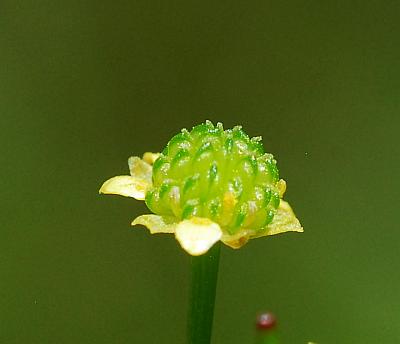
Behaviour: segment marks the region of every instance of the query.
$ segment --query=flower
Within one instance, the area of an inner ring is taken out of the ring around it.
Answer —
[[[220,122],[215,127],[209,120],[189,130],[184,129],[170,140],[162,153],[144,153],[143,158],[131,157],[128,161],[130,175],[116,176],[106,181],[100,189],[100,193],[121,195],[145,201],[147,206],[154,213],[137,217],[131,224],[146,226],[151,233],[173,233],[185,251],[194,256],[203,254],[219,240],[233,248],[240,248],[250,239],[292,231],[303,233],[303,229],[288,203],[282,199],[286,186],[285,180],[280,179],[275,160],[271,154],[265,153],[260,137],[249,138],[240,126],[225,130]]]

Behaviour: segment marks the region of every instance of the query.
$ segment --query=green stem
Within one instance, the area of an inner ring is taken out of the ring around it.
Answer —
[[[258,333],[256,337],[256,344],[278,344],[280,343],[276,330],[271,330],[273,331],[267,331],[263,333]]]
[[[191,272],[192,270],[188,323],[188,344],[210,344],[211,339],[215,298],[217,281],[220,252],[220,242],[217,242],[208,252],[200,256],[193,256],[191,259]]]

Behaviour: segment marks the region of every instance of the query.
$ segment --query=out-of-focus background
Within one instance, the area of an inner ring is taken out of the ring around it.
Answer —
[[[130,1],[3,1],[0,5],[0,123],[1,127],[0,335],[0,343],[184,343],[189,265],[189,257],[179,248],[172,236],[150,236],[145,228],[130,228],[130,220],[147,211],[145,205],[132,199],[97,195],[100,184],[109,177],[127,173],[127,157],[149,151],[160,151],[171,136],[184,127],[188,128],[205,120],[222,121],[227,128],[240,123],[250,135],[263,135],[266,150],[276,155],[281,175],[288,183],[287,197],[303,224],[306,232],[255,240],[239,251],[223,247],[215,319],[214,343],[239,344],[252,343],[255,314],[268,308],[277,314],[283,343],[297,344],[311,340],[321,344],[400,343],[400,230],[398,222],[400,93],[400,4],[396,1],[249,1],[244,2]]]

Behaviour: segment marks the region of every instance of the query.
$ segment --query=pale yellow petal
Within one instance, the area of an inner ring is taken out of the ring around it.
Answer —
[[[234,235],[224,234],[221,239],[222,242],[226,245],[234,249],[236,249],[240,248],[246,244],[252,235],[253,236],[255,233],[255,231],[251,229],[243,229],[238,233]]]
[[[151,185],[148,181],[131,176],[116,176],[106,181],[102,186],[99,191],[99,193],[108,194],[113,194],[120,195],[128,197],[132,197],[139,200],[144,200],[146,192]]]
[[[137,217],[132,223],[132,225],[142,225],[148,228],[151,234],[162,233],[174,233],[177,225],[176,219],[174,217],[162,216],[151,214],[147,215],[142,215]]]
[[[158,153],[146,152],[145,154],[144,152],[143,159],[144,161],[151,165],[153,165],[156,160],[157,160],[160,155],[160,153]]]
[[[152,166],[148,163],[138,157],[133,156],[128,159],[128,164],[131,176],[144,180],[150,183],[151,183],[152,177]]]
[[[237,233],[233,235],[223,234],[221,241],[226,245],[232,248],[236,249],[240,248],[247,243],[250,239],[282,233],[291,231],[298,232],[303,232],[303,229],[299,221],[296,217],[293,211],[288,203],[280,199],[280,205],[271,223],[267,227],[265,231],[260,232],[256,230],[247,228],[241,230]]]
[[[267,226],[267,230],[266,235],[273,235],[282,233],[290,231],[298,232],[302,232],[304,231],[299,221],[296,217],[292,209],[289,204],[285,201],[281,200],[279,207],[271,223]]]
[[[194,256],[202,255],[208,251],[222,236],[222,232],[219,225],[206,218],[201,218],[195,217],[191,219],[182,221],[177,225],[175,233],[176,238],[186,252]]]

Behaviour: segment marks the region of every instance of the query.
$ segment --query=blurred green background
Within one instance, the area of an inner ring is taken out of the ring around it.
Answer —
[[[129,224],[134,217],[147,211],[144,204],[127,198],[98,196],[99,185],[110,176],[127,173],[127,157],[161,149],[172,135],[184,127],[190,127],[206,119],[223,122],[226,128],[240,123],[250,135],[263,135],[266,150],[276,155],[281,174],[288,184],[287,195],[306,231],[253,241],[239,251],[223,248],[215,318],[214,343],[239,344],[252,343],[255,314],[267,308],[277,313],[283,343],[295,344],[313,340],[319,344],[400,343],[400,232],[398,222],[399,159],[400,61],[400,3],[396,1],[219,1],[8,1],[0,2],[0,100],[1,150],[0,331],[0,343],[184,343],[188,285],[189,260],[171,236],[150,236],[144,228],[132,228]]]

